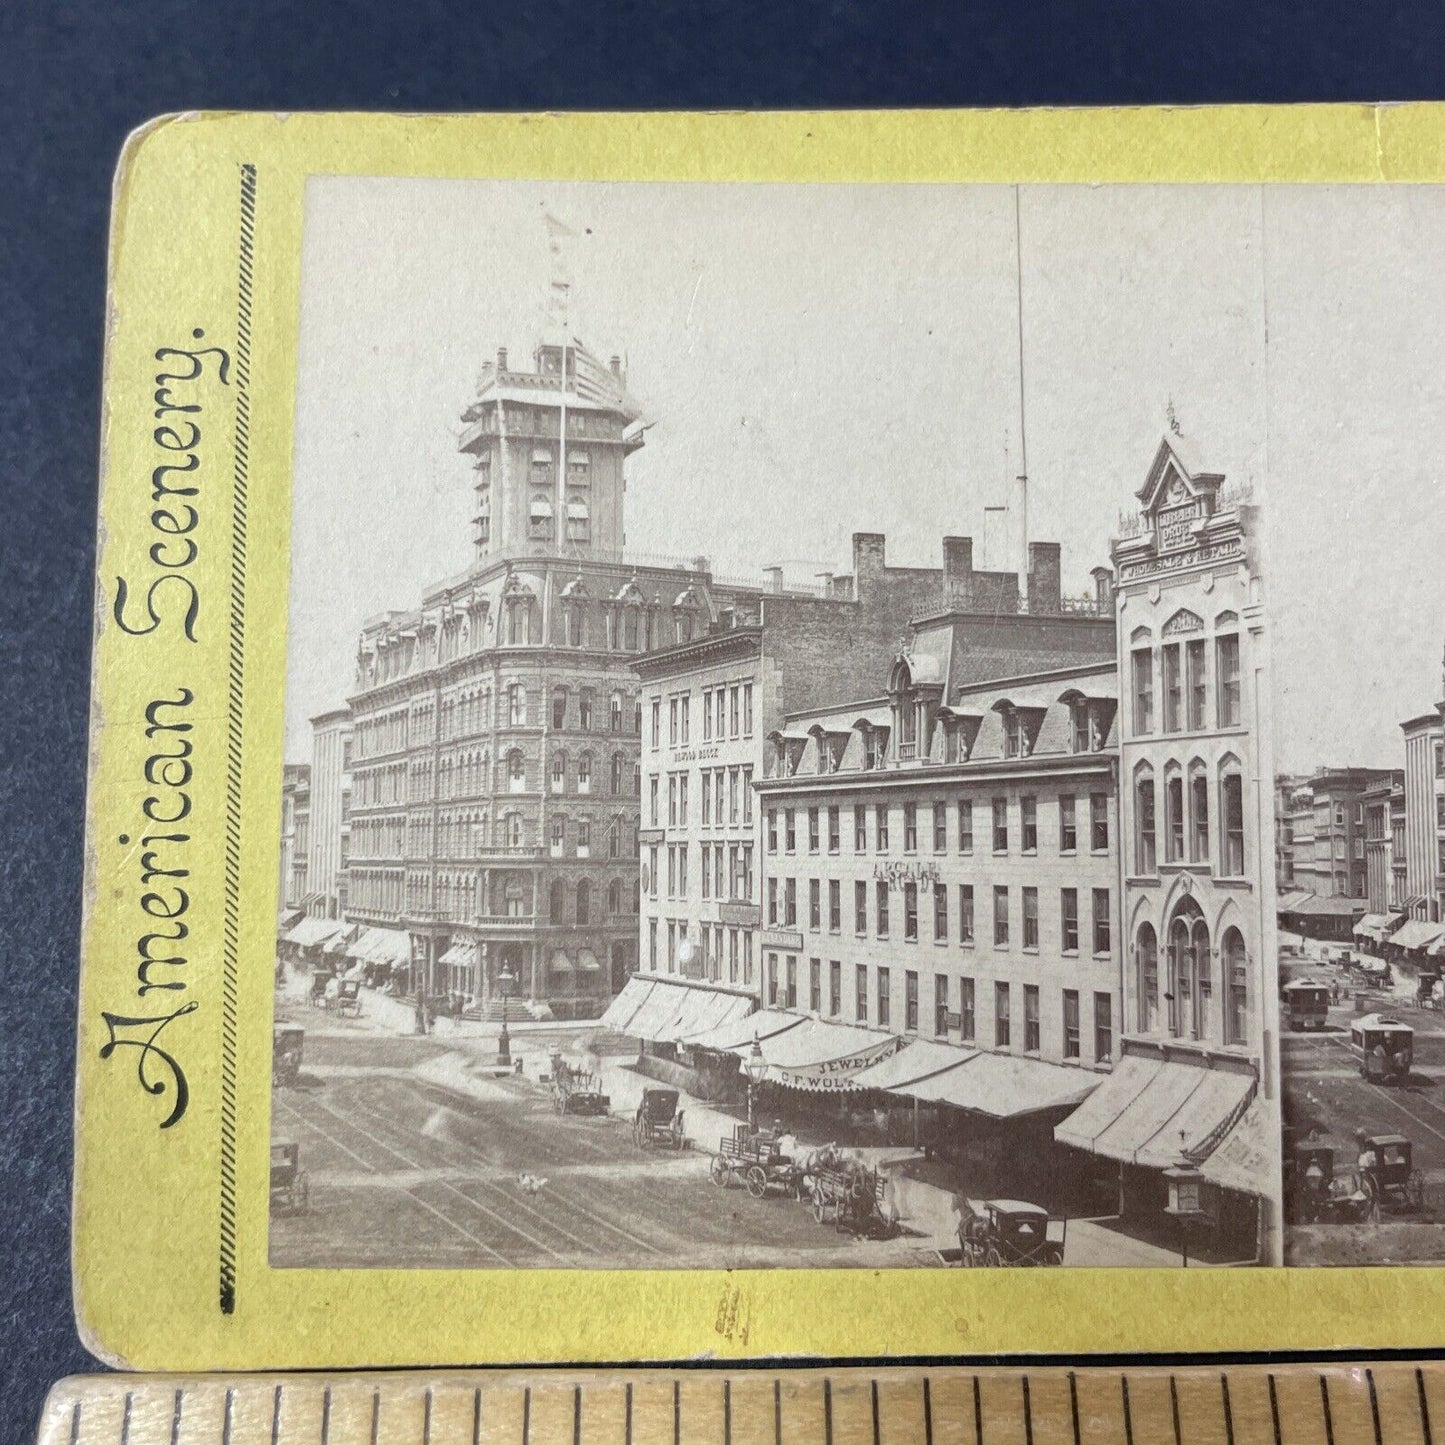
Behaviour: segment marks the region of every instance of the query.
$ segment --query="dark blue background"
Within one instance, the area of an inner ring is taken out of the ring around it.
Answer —
[[[476,109],[989,105],[1410,99],[1445,95],[1441,4],[1112,4],[1039,6],[1005,0],[952,4],[782,4],[775,0],[550,0],[542,5],[402,0],[329,4],[292,0],[240,4],[0,2],[0,422],[0,716],[3,720],[0,951],[0,1439],[29,1440],[48,1383],[90,1363],[73,1335],[68,1280],[71,1090],[106,229],[113,163],[126,132],[156,113],[193,108]]]

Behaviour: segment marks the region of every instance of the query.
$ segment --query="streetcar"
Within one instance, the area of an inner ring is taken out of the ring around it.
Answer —
[[[1330,986],[1316,979],[1300,978],[1285,984],[1281,991],[1282,1012],[1287,1027],[1292,1030],[1320,1029],[1326,1027],[1330,1000]]]
[[[1350,1029],[1350,1051],[1363,1078],[1377,1082],[1395,1083],[1408,1081],[1412,1070],[1414,1030],[1408,1025],[1390,1016],[1373,1013],[1352,1021]]]

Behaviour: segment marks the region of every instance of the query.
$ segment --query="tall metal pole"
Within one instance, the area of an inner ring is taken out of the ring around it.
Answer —
[[[1018,347],[1019,413],[1020,439],[1020,472],[1017,479],[1020,509],[1020,542],[1019,571],[1021,596],[1027,601],[1028,585],[1028,477],[1025,402],[1025,377],[1021,245],[1020,188],[1016,183],[1015,190],[1016,294]]]

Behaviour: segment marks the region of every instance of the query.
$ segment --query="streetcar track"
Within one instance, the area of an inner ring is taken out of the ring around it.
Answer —
[[[493,1219],[503,1228],[558,1260],[564,1258],[561,1253],[510,1221],[482,1202],[471,1197],[444,1180],[436,1180],[436,1186],[456,1195],[483,1214]],[[317,1105],[410,1168],[425,1171],[425,1166],[390,1145],[321,1100],[316,1100]],[[406,1190],[415,1198],[411,1190]]]
[[[1372,1096],[1390,1105],[1414,1123],[1445,1143],[1445,1131],[1440,1130],[1402,1103],[1395,1093],[1382,1086]],[[1317,1057],[1331,1057],[1331,1046],[1344,1051],[1348,1054],[1349,1046],[1342,1037],[1334,1035],[1309,1038],[1308,1043],[1318,1051]],[[1411,1099],[1424,1107],[1445,1116],[1445,1108],[1420,1090],[1406,1086]]]
[[[290,1114],[303,1125],[317,1133],[331,1145],[352,1158],[368,1172],[374,1174],[380,1172],[375,1165],[358,1154],[304,1114],[288,1101],[278,1097],[278,1102],[284,1105]]]

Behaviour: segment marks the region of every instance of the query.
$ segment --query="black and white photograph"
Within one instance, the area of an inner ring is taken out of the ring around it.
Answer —
[[[302,258],[275,971],[270,1262],[280,1268],[1210,1267],[1439,1258],[1445,1103],[1436,1102],[1445,888],[1438,484],[1428,432],[1441,413],[1440,199],[1407,187],[592,184],[312,177]]]

